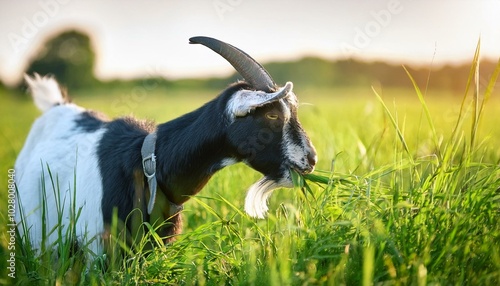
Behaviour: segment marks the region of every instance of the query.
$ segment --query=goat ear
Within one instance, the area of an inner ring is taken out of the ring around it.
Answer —
[[[287,82],[284,87],[281,88],[277,91],[272,93],[268,93],[260,91],[241,90],[235,93],[231,99],[228,104],[228,110],[230,114],[236,117],[240,116],[244,116],[256,108],[272,102],[274,102],[286,97],[293,89],[293,82]]]

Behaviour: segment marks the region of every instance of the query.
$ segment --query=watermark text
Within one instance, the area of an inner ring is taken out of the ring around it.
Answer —
[[[27,47],[30,39],[34,38],[40,29],[45,26],[49,23],[50,19],[56,17],[60,10],[61,6],[65,5],[71,0],[42,0],[38,2],[39,9],[29,17],[22,17],[22,26],[20,31],[14,32],[10,32],[7,36],[12,47],[17,53],[23,48]]]
[[[15,221],[16,204],[15,170],[10,168],[7,173],[8,181],[8,197],[7,204],[8,202],[7,213],[7,238],[8,242],[7,247],[9,255],[8,254],[7,262],[8,276],[15,279],[16,271],[16,252],[15,254],[16,246],[16,219]]]
[[[390,0],[386,3],[386,7],[378,11],[370,11],[371,20],[366,22],[365,24],[360,27],[359,26],[354,28],[354,37],[351,43],[342,42],[341,46],[342,52],[348,57],[359,52],[370,45],[373,39],[381,34],[383,30],[391,24],[394,15],[398,15],[402,12],[404,7],[399,0]]]

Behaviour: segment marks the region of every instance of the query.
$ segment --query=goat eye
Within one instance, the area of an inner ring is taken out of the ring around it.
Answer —
[[[267,118],[271,120],[275,120],[279,118],[280,117],[276,114],[271,113],[267,113],[266,115],[266,119]]]

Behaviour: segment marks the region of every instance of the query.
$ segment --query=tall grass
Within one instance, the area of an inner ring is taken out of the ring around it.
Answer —
[[[26,237],[20,239],[19,266],[19,284],[48,284],[59,283],[133,285],[364,285],[380,284],[397,285],[457,284],[470,285],[498,285],[500,281],[500,172],[498,153],[486,135],[481,137],[480,126],[500,70],[500,61],[481,95],[478,78],[479,49],[478,45],[464,95],[450,133],[441,133],[427,102],[426,95],[409,74],[423,117],[416,129],[426,131],[415,139],[415,128],[410,128],[411,121],[387,104],[383,92],[372,89],[381,110],[380,121],[375,120],[369,124],[379,124],[380,131],[368,134],[355,134],[352,142],[358,152],[339,152],[322,162],[322,166],[331,170],[319,170],[304,177],[294,174],[295,190],[279,190],[270,201],[273,210],[265,220],[254,220],[242,212],[243,194],[234,194],[231,190],[243,190],[240,181],[254,180],[259,175],[242,166],[231,167],[217,173],[202,194],[192,198],[184,212],[186,229],[173,243],[166,246],[153,230],[159,226],[145,223],[145,234],[132,248],[118,239],[113,246],[124,253],[123,259],[110,261],[106,257],[91,255],[95,263],[74,272],[78,262],[71,253],[73,238],[70,227],[67,234],[54,229],[47,232],[57,232],[58,242],[37,253],[32,250]],[[332,134],[318,121],[319,129],[313,121],[307,123],[316,139],[343,135]],[[49,172],[51,181],[57,190],[57,176]],[[84,247],[79,250],[82,258],[90,254]],[[73,210],[74,220],[78,220],[78,210]],[[319,153],[332,152],[321,147]],[[74,275],[79,279],[71,280],[67,275]],[[157,248],[148,248],[151,241]]]
[[[17,267],[17,284],[28,285],[38,284],[42,285],[63,284],[73,284],[81,279],[83,273],[85,258],[88,254],[88,250],[85,245],[79,244],[76,235],[76,223],[79,219],[82,209],[76,207],[76,171],[74,177],[70,197],[63,196],[57,175],[52,172],[49,165],[45,165],[41,162],[41,190],[42,204],[38,210],[33,213],[23,213],[22,200],[18,200],[19,213],[21,217],[21,222],[18,227],[23,232],[18,232],[16,241],[18,244],[16,248],[19,261]],[[29,230],[31,226],[26,224],[26,216],[35,216],[41,214],[41,242],[39,247],[34,248]],[[57,212],[57,223],[51,229],[48,224],[48,212]],[[48,199],[55,199],[55,209],[49,209],[47,203]],[[49,236],[55,236],[55,240],[50,243]],[[65,218],[69,216],[69,222]],[[69,200],[68,205],[65,200]],[[50,188],[46,189],[48,184]]]

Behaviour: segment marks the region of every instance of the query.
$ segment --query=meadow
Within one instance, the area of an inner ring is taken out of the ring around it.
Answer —
[[[300,100],[299,116],[318,152],[319,161],[315,173],[304,178],[297,177],[296,188],[276,190],[269,201],[270,213],[266,219],[256,221],[242,212],[246,189],[262,175],[241,164],[226,168],[215,175],[201,193],[186,203],[184,211],[184,230],[175,243],[165,246],[152,232],[133,249],[125,248],[125,259],[107,264],[103,256],[98,257],[89,271],[78,265],[78,260],[68,256],[56,259],[49,252],[38,257],[17,237],[16,281],[6,276],[6,259],[0,260],[0,283],[28,285],[64,284],[159,285],[456,285],[498,285],[500,281],[500,180],[500,92],[488,93],[489,78],[475,94],[474,82],[466,84],[462,93],[439,90],[419,90],[408,81],[408,88],[388,89],[378,85],[343,88],[294,88]],[[139,97],[137,87],[74,94],[74,101],[84,107],[101,111],[112,117],[133,114],[137,117],[163,122],[195,109],[216,95],[218,90],[145,88]],[[0,92],[0,152],[3,187],[7,184],[7,170],[12,167],[33,121],[40,114],[28,98]],[[0,219],[1,254],[7,256],[6,212],[1,212]],[[162,247],[151,250],[147,248],[146,238]],[[1,188],[2,211],[6,209],[6,192]]]

